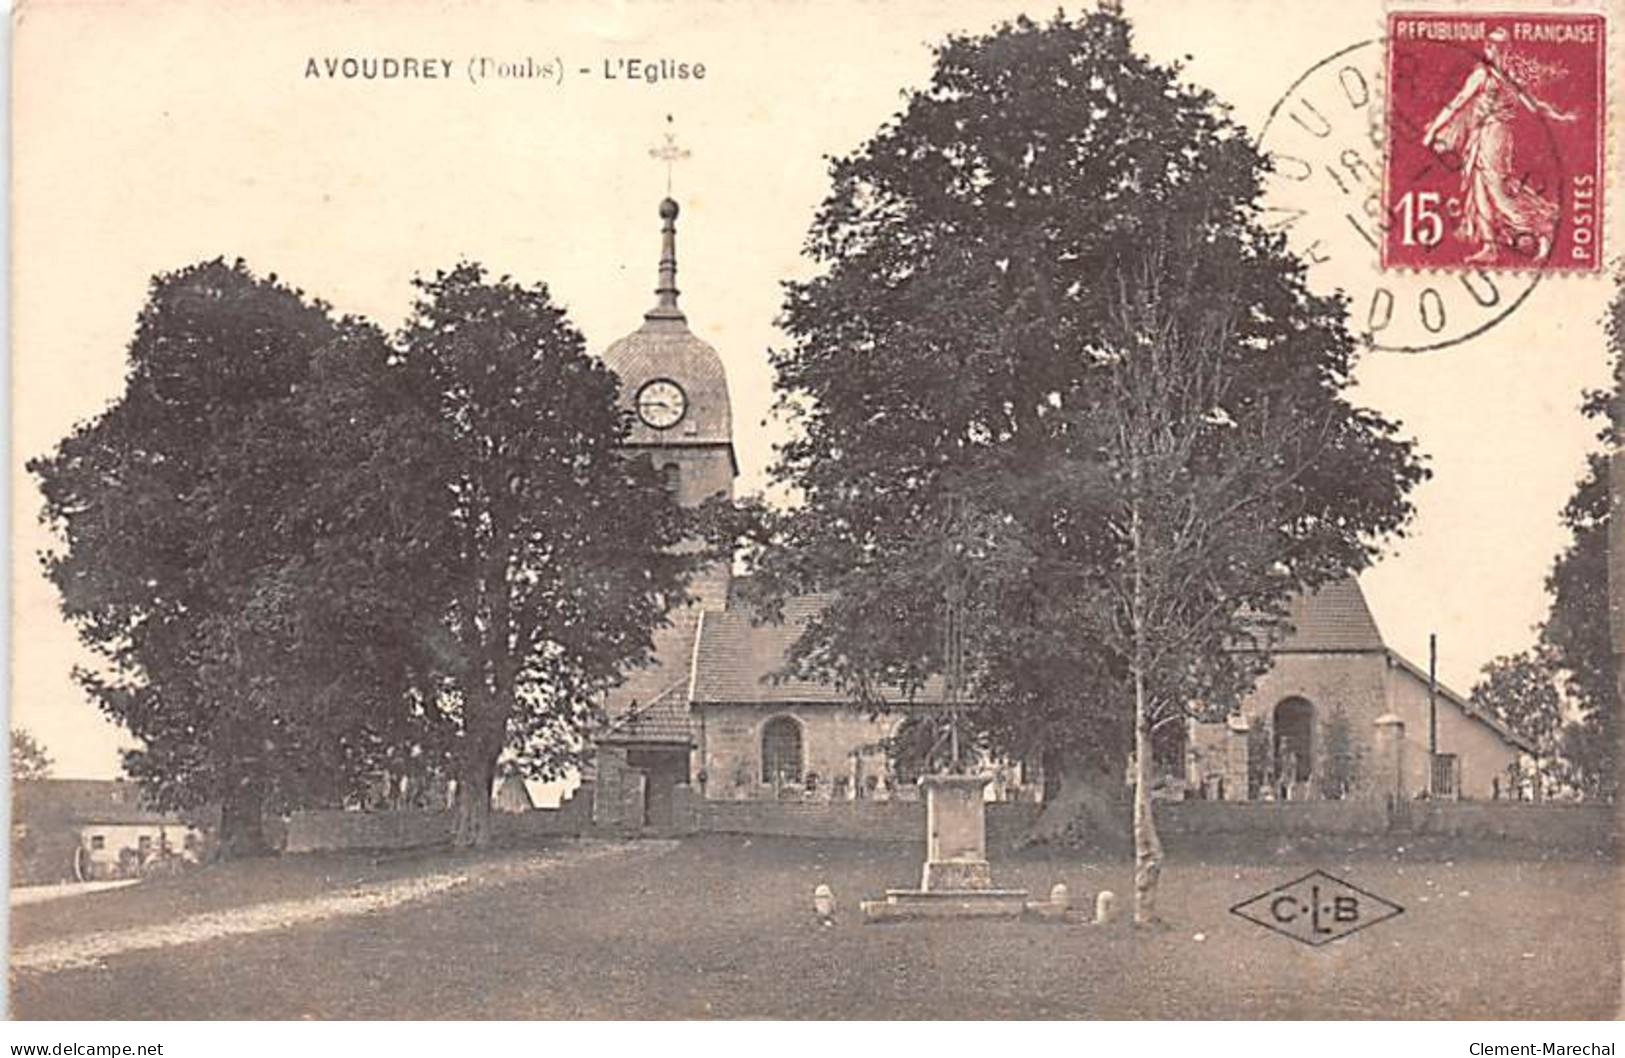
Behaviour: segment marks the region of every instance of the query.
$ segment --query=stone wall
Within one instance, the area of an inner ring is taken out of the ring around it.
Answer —
[[[1355,744],[1370,755],[1375,720],[1387,711],[1386,658],[1379,653],[1315,654],[1284,653],[1276,655],[1269,671],[1262,675],[1241,708],[1250,725],[1273,724],[1275,707],[1288,698],[1301,697],[1312,703],[1311,754],[1317,774],[1323,762],[1325,729],[1328,719],[1340,710],[1347,719]]]
[[[697,710],[700,719],[697,726],[705,797],[718,800],[772,799],[774,788],[761,782],[761,740],[763,727],[775,717],[788,716],[798,721],[802,737],[803,773],[815,773],[825,784],[844,777],[848,789],[862,784],[866,775],[883,775],[886,770],[885,753],[872,749],[856,755],[853,751],[872,746],[890,735],[902,719],[899,715],[872,718],[867,711],[837,704],[787,706],[780,708],[707,704]]]
[[[1506,743],[1488,726],[1470,717],[1441,694],[1437,697],[1437,746],[1440,753],[1457,755],[1461,796],[1489,800],[1498,787],[1505,787],[1507,767],[1517,759],[1517,751]],[[1428,787],[1428,690],[1426,680],[1397,665],[1390,672],[1393,709],[1405,722],[1407,743],[1406,770],[1407,790],[1413,794]]]
[[[293,813],[288,819],[283,850],[290,853],[355,849],[398,849],[438,845],[450,841],[455,817],[451,811],[419,811],[405,810],[371,811],[319,810]],[[492,839],[499,844],[519,844],[549,836],[580,834],[590,829],[591,784],[585,783],[558,808],[509,813],[495,812],[491,815]]]
[[[1356,753],[1361,789],[1373,794],[1387,793],[1392,784],[1374,782],[1384,765],[1376,757],[1375,720],[1386,713],[1397,714],[1404,722],[1405,751],[1403,755],[1404,788],[1409,795],[1426,788],[1429,780],[1427,681],[1383,654],[1373,653],[1280,654],[1243,703],[1242,712],[1250,725],[1272,724],[1275,707],[1288,698],[1303,697],[1313,705],[1312,746],[1313,765],[1318,775],[1324,764],[1326,722],[1339,711],[1346,717]],[[1505,770],[1518,756],[1490,727],[1468,716],[1441,694],[1437,702],[1438,752],[1458,755],[1461,795],[1489,800],[1505,782]],[[1192,741],[1199,781],[1227,768],[1227,757],[1235,755],[1220,725],[1198,725]],[[1225,792],[1228,799],[1235,784],[1226,781]]]
[[[1264,801],[1242,802],[1201,801],[1161,802],[1156,805],[1156,817],[1159,828],[1164,834],[1379,834],[1388,830],[1388,816],[1385,802],[1379,800],[1352,799],[1337,801]]]
[[[1412,831],[1418,833],[1519,842],[1558,848],[1612,849],[1615,843],[1618,815],[1616,805],[1598,803],[1445,801],[1415,801],[1409,806]]]
[[[677,786],[673,798],[674,829],[681,833],[707,832],[769,835],[813,839],[924,843],[926,821],[923,801],[808,802],[755,800],[723,801],[701,799],[691,786]],[[1613,849],[1616,817],[1614,805],[1482,801],[1408,801],[1409,833],[1576,849]],[[1214,834],[1261,835],[1378,835],[1391,829],[1386,803],[1375,798],[1337,801],[1261,802],[1182,801],[1157,803],[1158,826],[1165,836]],[[450,838],[452,819],[450,812],[323,812],[299,812],[289,819],[287,852],[441,845]],[[500,844],[520,845],[550,836],[590,833],[590,783],[559,808],[492,815],[493,837]],[[1043,805],[1027,802],[991,802],[986,805],[987,848],[1006,851],[1024,838]]]
[[[808,838],[925,843],[926,813],[924,801],[895,801],[801,802],[697,800],[693,802],[696,829],[710,832],[761,834]],[[986,805],[986,839],[989,848],[1010,847],[1023,837],[1043,807],[1039,804],[1027,802],[991,802]]]
[[[925,810],[923,802],[836,802],[710,801],[690,799],[694,830],[810,838],[924,843]],[[1568,848],[1612,848],[1615,815],[1612,805],[1554,803],[1410,801],[1410,831],[1471,839],[1500,840]],[[1264,835],[1373,836],[1390,831],[1387,803],[1376,798],[1333,801],[1267,802],[1190,801],[1157,803],[1155,816],[1164,836],[1215,834]],[[1009,849],[1023,838],[1043,806],[1021,802],[989,802],[987,806],[987,847]],[[1129,825],[1129,808],[1124,806],[1124,826]]]

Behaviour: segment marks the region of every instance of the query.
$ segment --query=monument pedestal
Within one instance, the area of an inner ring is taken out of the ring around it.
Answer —
[[[1027,890],[994,889],[985,849],[985,812],[983,791],[990,779],[985,776],[931,776],[920,779],[927,806],[927,859],[923,868],[920,890],[888,890],[885,901],[864,901],[861,908],[869,922],[911,918],[1020,916],[1026,908]]]

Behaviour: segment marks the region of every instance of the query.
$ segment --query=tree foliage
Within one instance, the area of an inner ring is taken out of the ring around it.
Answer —
[[[645,660],[668,607],[685,601],[686,577],[707,554],[674,547],[694,528],[646,459],[629,459],[620,451],[629,425],[616,404],[617,378],[594,357],[543,286],[524,287],[508,279],[488,280],[479,266],[466,263],[417,282],[420,298],[384,369],[370,372],[392,412],[381,421],[389,443],[379,450],[403,465],[383,502],[413,513],[411,523],[399,523],[429,580],[406,608],[437,622],[429,637],[434,653],[417,693],[421,706],[450,722],[450,751],[459,785],[459,843],[484,843],[491,785],[504,750],[530,775],[550,778],[572,760],[600,695],[627,667]],[[369,394],[353,407],[359,417],[376,404]]]
[[[1487,664],[1470,694],[1471,703],[1486,710],[1542,749],[1543,756],[1555,749],[1555,739],[1563,720],[1562,712],[1563,698],[1549,652],[1533,649],[1517,655],[1499,657]]]
[[[649,652],[653,629],[683,596],[685,574],[709,552],[670,550],[691,527],[647,464],[621,455],[627,423],[616,405],[616,377],[593,358],[544,287],[525,288],[468,263],[420,282],[415,314],[396,338],[235,264],[213,261],[156,278],[130,347],[126,391],[111,407],[33,463],[60,546],[44,559],[66,615],[104,663],[77,676],[99,705],[143,742],[125,761],[163,808],[221,804],[226,851],[257,850],[263,811],[341,802],[377,779],[458,778],[461,840],[482,842],[492,783],[503,752],[530,774],[552,776],[572,760],[600,693]]]
[[[154,278],[129,348],[125,391],[109,409],[75,429],[50,455],[28,463],[45,497],[44,517],[60,544],[43,558],[46,574],[59,590],[64,614],[103,663],[75,675],[98,705],[142,741],[124,764],[163,808],[223,805],[223,848],[256,852],[263,844],[258,824],[264,809],[319,803],[340,796],[365,770],[370,717],[318,686],[333,667],[318,663],[320,641],[297,632],[299,613],[286,588],[316,549],[321,529],[306,516],[305,492],[321,465],[300,413],[318,352],[356,326],[272,277],[259,279],[242,264],[213,260]]]
[[[1393,424],[1342,399],[1355,356],[1341,300],[1308,292],[1300,263],[1257,223],[1262,159],[1212,95],[1135,52],[1125,20],[1104,10],[1075,21],[1015,22],[984,36],[953,37],[938,49],[932,81],[860,150],[832,164],[832,191],[818,212],[806,247],[823,274],[789,286],[783,323],[792,343],[774,356],[783,410],[798,429],[773,471],[806,500],[783,520],[757,562],[769,591],[833,590],[836,599],[795,645],[792,668],[877,698],[876,688],[917,689],[941,664],[943,585],[966,580],[966,661],[977,725],[1001,752],[1092,764],[1103,775],[1196,703],[1221,713],[1247,689],[1266,655],[1233,648],[1269,644],[1291,593],[1360,568],[1410,513],[1404,494],[1424,473]]]
[[[1600,447],[1588,457],[1586,472],[1561,514],[1572,537],[1556,560],[1546,582],[1552,605],[1540,636],[1579,711],[1578,719],[1564,727],[1559,736],[1565,781],[1591,798],[1613,798],[1618,792],[1617,764],[1621,732],[1619,720],[1621,689],[1619,619],[1610,613],[1609,586],[1625,583],[1619,570],[1610,568],[1610,534],[1620,529],[1612,520],[1619,499],[1618,410],[1625,397],[1625,283],[1622,278],[1607,324],[1615,390],[1588,393],[1582,411],[1601,424],[1597,435]]]
[[[50,776],[54,762],[26,729],[14,726],[11,730],[10,764],[12,781],[44,779]]]

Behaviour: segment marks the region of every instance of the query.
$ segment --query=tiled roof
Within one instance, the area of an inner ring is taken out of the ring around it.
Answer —
[[[51,819],[80,823],[128,824],[149,823],[181,823],[180,815],[160,812],[147,807],[138,784],[118,780],[38,779],[15,781],[14,786],[13,820],[40,822]]]
[[[1375,652],[1384,650],[1382,638],[1356,579],[1349,578],[1328,583],[1317,590],[1293,597],[1289,605],[1289,620],[1294,629],[1283,642],[1273,648],[1276,653],[1329,652]]]
[[[829,596],[810,595],[788,598],[783,605],[782,622],[755,624],[753,612],[743,607],[705,614],[696,657],[693,699],[700,702],[837,703],[851,700],[828,684],[796,679],[778,680],[776,676],[807,621],[828,605]],[[938,702],[943,698],[941,680],[931,679],[912,699],[917,702]],[[901,697],[897,689],[882,690],[883,695]]]
[[[691,742],[690,703],[841,704],[851,699],[826,683],[776,678],[804,624],[830,603],[827,594],[793,597],[784,601],[781,622],[757,624],[741,589],[748,578],[738,577],[731,586],[727,610],[685,611],[657,634],[657,664],[637,671],[610,697],[611,721],[600,742]],[[1293,630],[1274,651],[1281,653],[1373,652],[1387,655],[1414,676],[1427,679],[1415,665],[1386,648],[1357,581],[1350,579],[1334,582],[1293,599],[1288,606]],[[1442,684],[1440,697],[1491,728],[1507,742],[1532,751],[1527,742]],[[942,701],[942,681],[932,678],[912,700],[925,704]],[[894,688],[888,696],[902,698]]]
[[[597,740],[603,743],[678,743],[686,745],[693,742],[686,682],[676,686],[645,705],[638,705],[614,720]]]
[[[639,741],[688,741],[687,696],[691,677],[694,640],[702,615],[696,607],[671,615],[668,625],[655,631],[653,662],[648,666],[631,670],[623,683],[606,695],[605,708],[609,721],[600,741],[617,732],[624,736],[640,735]]]
[[[652,663],[644,667],[632,669],[620,685],[612,689],[606,697],[605,708],[612,718],[636,706],[644,706],[678,686],[686,692],[690,676],[694,637],[701,613],[695,607],[670,615],[669,624],[656,630],[653,639],[654,647]]]

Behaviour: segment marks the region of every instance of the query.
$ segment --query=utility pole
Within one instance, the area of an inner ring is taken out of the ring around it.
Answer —
[[[1431,796],[1437,796],[1437,710],[1436,706],[1437,694],[1437,633],[1430,633],[1429,638],[1428,728],[1428,743],[1429,771],[1427,788]]]

